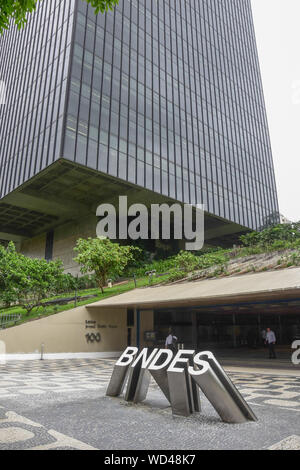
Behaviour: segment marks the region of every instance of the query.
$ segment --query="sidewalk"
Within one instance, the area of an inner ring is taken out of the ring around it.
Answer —
[[[0,366],[0,450],[43,449],[62,449],[145,450],[192,450],[199,449],[224,450],[228,449],[251,450],[275,448],[292,449],[300,449],[300,377],[288,376],[289,370],[283,370],[282,376],[278,370],[271,369],[265,374],[254,368],[250,372],[246,372],[245,361],[238,366],[229,366],[231,379],[258,417],[258,421],[239,425],[224,424],[205,396],[201,393],[202,412],[187,418],[173,417],[170,405],[159,388],[152,381],[146,401],[138,405],[126,402],[123,397],[113,398],[106,397],[106,391],[116,359],[67,359],[69,360],[12,362]]]
[[[270,360],[268,356],[268,350],[263,348],[252,350],[248,349],[232,350],[223,350],[215,351],[216,356],[224,368],[229,371],[241,372],[258,373],[295,376],[300,377],[300,365],[297,366],[293,364],[291,359],[293,351],[291,349],[284,347],[277,347],[277,360]]]

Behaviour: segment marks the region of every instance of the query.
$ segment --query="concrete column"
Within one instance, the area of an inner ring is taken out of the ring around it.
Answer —
[[[141,330],[140,342],[140,346],[143,347],[148,347],[152,346],[152,343],[145,342],[144,337],[144,333],[147,331],[153,331],[154,329],[154,311],[152,310],[144,310],[146,311],[141,311],[140,332]]]
[[[197,312],[193,312],[191,313],[192,319],[192,341],[193,349],[194,347],[197,351],[198,345],[198,336],[197,319]]]
[[[279,339],[281,345],[283,342],[283,332],[282,328],[281,315],[278,315],[279,331]]]
[[[234,314],[232,315],[233,325],[233,346],[236,350],[237,346],[236,329],[236,314]]]

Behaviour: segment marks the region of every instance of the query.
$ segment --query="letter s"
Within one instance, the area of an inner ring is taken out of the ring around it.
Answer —
[[[194,358],[194,364],[198,366],[198,368],[196,371],[193,367],[189,367],[188,371],[191,376],[204,375],[202,374],[206,373],[209,368],[210,367],[208,362],[200,358],[203,356],[203,353],[198,353]]]

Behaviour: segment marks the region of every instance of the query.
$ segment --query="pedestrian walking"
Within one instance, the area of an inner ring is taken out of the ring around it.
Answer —
[[[176,346],[178,339],[176,336],[175,337],[171,328],[169,330],[169,334],[166,339],[165,345],[166,349],[168,349],[172,350],[172,351],[175,355],[177,352]]]
[[[269,358],[271,359],[275,359],[277,358],[275,350],[276,340],[276,336],[274,332],[269,327],[267,330],[266,341],[267,346],[268,344],[269,352]]]
[[[261,333],[262,343],[265,348],[266,346],[267,331],[264,328]]]

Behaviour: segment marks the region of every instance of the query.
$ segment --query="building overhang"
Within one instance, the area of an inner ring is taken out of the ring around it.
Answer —
[[[151,204],[174,203],[175,201],[162,195],[138,186],[74,163],[65,159],[61,159],[0,200],[0,232],[4,233],[3,240],[21,240],[31,238],[56,228],[63,224],[74,221],[78,222],[81,218],[94,215],[96,223],[96,210],[99,204],[108,203],[118,206],[118,199],[120,195],[128,195],[128,204],[142,203],[149,207]],[[238,241],[240,235],[248,231],[247,228],[210,214],[205,213],[205,243],[218,244],[231,246]]]
[[[89,305],[87,309],[112,309],[119,308],[145,310],[154,310],[170,308],[190,308],[226,306],[232,306],[245,303],[257,303],[280,302],[281,300],[294,302],[300,313],[300,268],[285,269],[267,272],[235,276],[218,279],[179,283],[164,286],[139,289]]]

